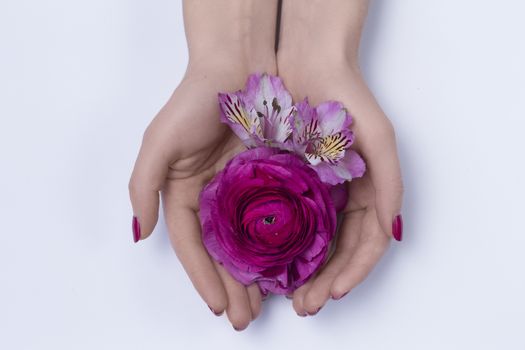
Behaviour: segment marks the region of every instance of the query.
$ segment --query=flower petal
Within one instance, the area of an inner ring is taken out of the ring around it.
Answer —
[[[292,106],[292,99],[290,94],[286,89],[280,78],[276,76],[272,76],[265,74],[251,74],[248,78],[244,92],[244,100],[248,109],[254,108],[263,114],[267,108],[271,108],[274,98],[282,110],[287,109]]]
[[[351,116],[347,112],[347,111],[341,103],[337,101],[328,101],[320,104],[315,108],[322,132],[322,136],[326,136],[338,133],[340,132],[345,133],[350,130],[349,128],[352,121]]]
[[[252,119],[258,118],[261,124],[262,134],[263,138],[271,143],[274,142],[278,145],[284,143],[290,136],[292,132],[291,121],[291,116],[295,109],[292,105],[292,100],[291,96],[284,86],[280,78],[275,76],[271,76],[266,74],[251,74],[248,79],[245,90],[243,92],[243,98],[246,108],[249,112]]]
[[[345,157],[341,159],[338,163],[333,165],[326,162],[320,162],[315,165],[310,165],[318,174],[322,182],[332,185],[336,185],[344,182],[345,181],[350,181],[354,178],[360,177],[364,174],[366,167],[364,162],[357,152],[349,149],[345,153]]]
[[[347,187],[345,183],[344,183],[333,186],[329,185],[328,185],[330,192],[330,194],[334,203],[335,208],[338,213],[343,210],[346,206],[349,198],[348,191]]]
[[[338,132],[338,133],[325,136],[320,139],[313,142],[306,148],[305,156],[311,165],[316,165],[322,162],[327,162],[331,164],[335,164],[341,160],[345,155],[345,151],[351,143],[352,139],[347,136],[352,134],[346,133]]]
[[[239,92],[237,93],[219,93],[218,95],[221,112],[221,121],[229,125],[234,132],[243,142],[248,147],[253,147],[256,145],[256,141],[262,133],[260,122],[258,118],[248,113]]]
[[[317,139],[321,136],[321,131],[318,118],[317,117],[316,110],[310,106],[307,97],[301,102],[296,105],[296,111],[292,117],[291,121],[293,128],[293,139],[295,151],[301,154],[305,152],[307,143]]]

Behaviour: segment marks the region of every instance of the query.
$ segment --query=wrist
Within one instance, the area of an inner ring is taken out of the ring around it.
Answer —
[[[189,69],[224,69],[231,66],[242,72],[264,72],[276,74],[276,59],[274,50],[275,30],[275,15],[277,7],[277,0],[260,1],[256,0],[209,0],[195,1],[189,0],[184,2],[184,14],[185,28],[189,54]]]
[[[273,50],[264,50],[259,47],[241,46],[226,46],[201,50],[197,53],[190,53],[188,63],[187,74],[200,72],[204,73],[211,72],[236,72],[241,75],[246,76],[251,73],[255,72],[273,74],[277,74],[277,59]]]
[[[358,69],[358,53],[361,34],[367,10],[367,1],[329,0],[331,1],[315,0],[305,2],[301,0],[288,0],[283,3],[283,24],[281,29],[278,53],[278,64],[279,68],[293,69],[296,64],[305,68],[318,70],[324,67],[331,69],[335,67]]]

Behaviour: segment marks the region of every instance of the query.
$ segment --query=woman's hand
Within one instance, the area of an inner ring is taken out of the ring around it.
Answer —
[[[152,121],[144,134],[142,145],[129,183],[130,195],[134,213],[133,224],[135,241],[147,238],[152,232],[158,219],[159,191],[163,202],[164,214],[173,248],[197,291],[215,314],[220,315],[226,310],[229,319],[235,329],[242,330],[259,314],[261,306],[261,295],[257,285],[244,286],[235,280],[219,265],[210,258],[201,241],[201,231],[198,215],[199,206],[198,197],[202,188],[233,156],[244,148],[239,139],[219,119],[218,92],[240,90],[244,85],[248,74],[253,71],[266,72],[274,75],[276,71],[274,48],[276,2],[270,1],[264,3],[251,0],[207,0],[197,2],[189,1],[184,3],[184,14],[190,59],[187,71],[182,81],[166,104]]]
[[[353,117],[353,129],[355,136],[354,149],[361,154],[368,166],[364,178],[354,179],[348,184],[349,198],[338,235],[334,254],[316,276],[293,293],[293,307],[300,316],[316,314],[330,297],[338,300],[365,279],[387,249],[391,236],[401,241],[402,231],[401,209],[403,188],[394,132],[392,125],[375,100],[361,76],[358,65],[357,52],[361,30],[365,18],[368,1],[364,0],[355,1],[333,0],[306,3],[296,0],[290,0],[283,3],[281,42],[278,53],[279,74],[297,102],[308,96],[312,106],[327,100],[341,101]]]

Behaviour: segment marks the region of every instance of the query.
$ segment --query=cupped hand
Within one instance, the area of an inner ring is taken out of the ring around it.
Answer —
[[[135,240],[147,238],[152,232],[158,220],[159,202],[159,191],[162,198],[165,219],[173,248],[197,291],[215,314],[220,315],[225,310],[234,328],[238,330],[246,328],[251,320],[256,318],[261,309],[261,296],[258,286],[254,284],[246,287],[235,280],[219,265],[210,258],[201,241],[201,231],[198,215],[199,206],[198,197],[203,186],[219,171],[224,167],[225,163],[244,148],[240,141],[225,125],[220,123],[217,95],[218,91],[233,91],[242,88],[247,75],[242,75],[239,69],[216,69],[187,73],[169,100],[147,128],[129,184],[129,189],[134,215]]]
[[[357,68],[351,65],[331,64],[326,64],[309,69],[283,64],[279,65],[281,77],[297,102],[307,96],[313,105],[328,100],[341,101],[353,117],[352,127],[355,137],[353,148],[362,155],[367,165],[367,171],[363,177],[355,179],[348,183],[349,201],[343,212],[343,216],[335,244],[335,250],[329,260],[315,276],[293,293],[293,307],[299,316],[313,315],[318,312],[329,298],[340,299],[366,278],[388,248],[391,236],[401,241],[402,229],[401,209],[403,188],[394,130],[391,123],[381,109],[368,89]]]

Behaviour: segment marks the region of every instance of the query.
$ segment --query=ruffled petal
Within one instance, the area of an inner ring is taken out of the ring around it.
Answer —
[[[347,187],[345,183],[344,183],[333,186],[331,185],[327,185],[329,188],[330,194],[334,203],[334,206],[337,213],[341,212],[346,206],[349,198],[348,191]]]

